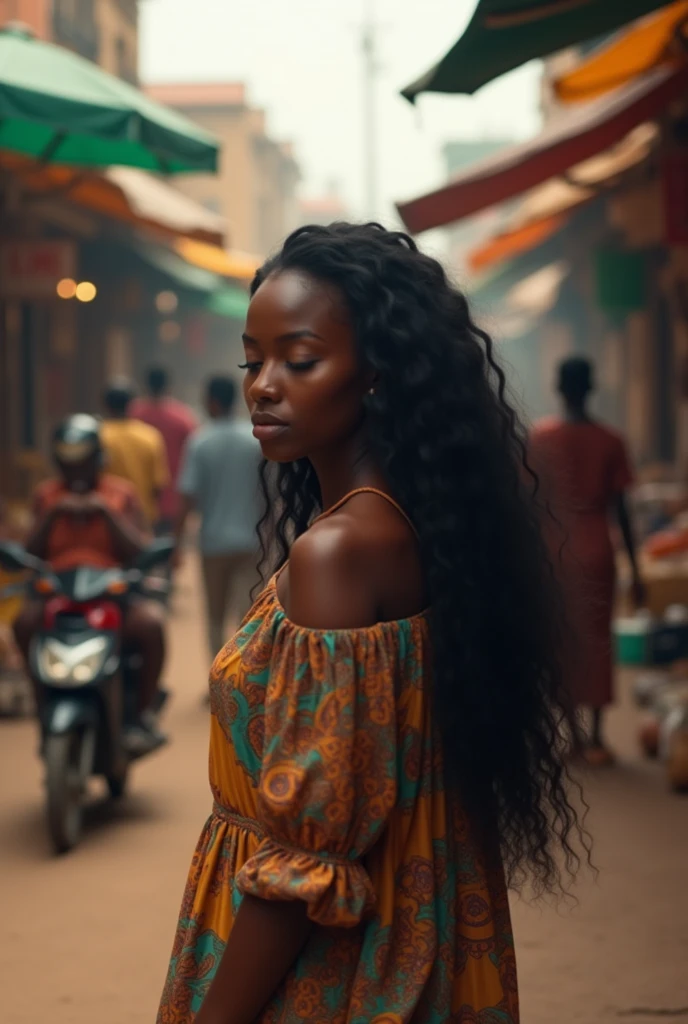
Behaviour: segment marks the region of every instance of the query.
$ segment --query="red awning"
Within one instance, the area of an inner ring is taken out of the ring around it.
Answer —
[[[688,67],[677,70],[664,68],[657,70],[593,102],[568,109],[532,140],[506,149],[474,165],[458,175],[447,185],[431,193],[397,205],[398,212],[407,228],[415,234],[452,223],[486,208],[519,195],[552,177],[566,173],[569,169],[615,144],[640,123],[653,119],[675,99],[683,95],[688,87]]]

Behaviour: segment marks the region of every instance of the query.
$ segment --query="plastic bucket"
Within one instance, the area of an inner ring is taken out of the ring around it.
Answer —
[[[643,619],[629,618],[617,620],[614,625],[615,653],[617,663],[626,666],[640,666],[648,664],[650,652],[650,636],[651,628],[648,622]]]

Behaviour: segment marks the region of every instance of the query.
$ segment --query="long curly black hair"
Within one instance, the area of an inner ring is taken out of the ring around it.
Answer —
[[[369,446],[392,492],[416,526],[431,607],[434,718],[442,735],[447,783],[456,788],[475,821],[499,832],[508,881],[518,888],[528,876],[537,892],[555,891],[574,874],[590,844],[578,813],[571,801],[563,748],[570,707],[562,688],[563,614],[541,527],[536,478],[527,465],[524,429],[508,399],[505,376],[496,358],[490,337],[473,323],[465,296],[450,283],[440,263],[419,251],[411,237],[376,225],[339,224],[298,228],[256,274],[251,295],[269,275],[293,268],[336,287],[345,299],[362,361],[376,372],[375,393],[366,397]],[[263,466],[262,477],[267,509],[260,526],[264,560],[275,570],[287,559],[290,546],[322,509],[319,485],[309,460]]]

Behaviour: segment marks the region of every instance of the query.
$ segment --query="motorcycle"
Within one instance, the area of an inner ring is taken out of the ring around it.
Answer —
[[[133,744],[129,740],[138,720],[138,705],[140,656],[122,645],[123,611],[128,600],[137,595],[164,601],[168,586],[162,578],[149,576],[152,569],[168,560],[175,548],[172,539],[162,538],[152,543],[129,568],[98,568],[82,567],[58,572],[14,543],[0,543],[0,566],[11,572],[27,570],[31,575],[28,581],[5,588],[0,597],[13,596],[19,589],[43,603],[42,624],[32,639],[29,656],[29,672],[39,688],[38,714],[45,771],[47,822],[54,849],[61,854],[73,848],[80,840],[88,781],[92,775],[104,776],[112,799],[125,793],[131,763],[161,747],[165,741],[158,733],[152,733],[148,742]],[[154,713],[159,713],[167,695],[161,690]]]

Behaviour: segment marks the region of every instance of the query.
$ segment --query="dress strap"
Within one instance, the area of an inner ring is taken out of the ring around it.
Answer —
[[[413,532],[416,537],[418,537],[417,531],[413,523],[408,515],[395,499],[388,494],[379,489],[372,487],[361,487],[351,491],[344,496],[332,506],[313,520],[311,526],[315,523],[330,516],[337,511],[356,495],[363,493],[370,493],[378,496],[394,507],[405,520]]]

